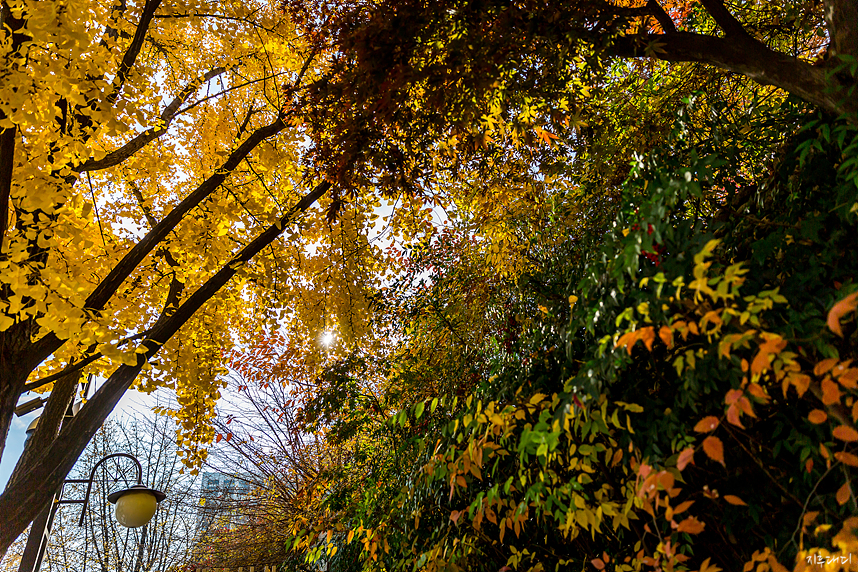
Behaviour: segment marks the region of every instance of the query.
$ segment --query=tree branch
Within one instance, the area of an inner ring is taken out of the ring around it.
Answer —
[[[652,13],[652,15],[657,21],[664,31],[666,33],[673,33],[677,32],[676,26],[670,17],[659,4],[657,0],[648,0],[646,6]]]
[[[0,132],[0,256],[2,256],[2,252],[9,221],[9,205],[14,162],[14,154],[15,142],[17,134],[17,125],[1,130]]]
[[[145,349],[135,365],[122,365],[115,371],[75,417],[71,419],[35,464],[0,496],[0,514],[4,514],[4,526],[0,528],[0,553],[5,552],[18,535],[23,532],[49,498],[51,493],[58,488],[94,434],[130,387],[142,368],[179,329],[246,263],[281,234],[297,214],[307,209],[331,188],[330,182],[324,181],[306,195],[274,224],[245,247],[229,262],[199,288],[171,315],[158,322],[142,345]]]
[[[118,97],[131,70],[143,46],[148,29],[155,12],[160,5],[162,0],[147,0],[145,4],[132,41],[125,53],[119,67],[115,78],[113,82],[113,89],[107,98],[108,104],[113,105]]]
[[[133,138],[121,147],[109,153],[99,161],[91,159],[74,169],[79,172],[101,170],[114,166],[126,160],[150,142],[164,134],[173,120],[178,114],[180,106],[186,102],[197,90],[204,83],[226,72],[226,68],[219,67],[210,71],[201,77],[196,79],[183,89],[162,112],[160,116],[160,124],[147,130]]]
[[[773,85],[799,97],[827,111],[837,114],[846,114],[852,123],[858,122],[858,101],[844,99],[839,85],[830,83],[826,77],[826,70],[782,53],[770,50],[766,45],[746,35],[730,38],[721,38],[686,32],[678,32],[671,34],[650,34],[642,36],[626,36],[617,38],[608,50],[611,55],[619,57],[649,57],[672,62],[694,62],[710,64],[725,70],[744,75],[764,85]]]
[[[823,0],[825,18],[827,23],[832,44],[832,55],[844,55],[858,58],[858,0]]]
[[[721,0],[700,0],[701,3],[713,18],[718,25],[724,32],[727,37],[751,37],[746,31],[742,25],[727,9]]]

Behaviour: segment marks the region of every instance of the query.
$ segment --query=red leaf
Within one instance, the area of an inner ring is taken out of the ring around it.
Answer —
[[[218,434],[216,438],[216,443],[218,443],[222,440],[223,436],[222,434]]]
[[[233,434],[231,433],[227,433],[226,437],[226,441],[229,442],[233,436]]]

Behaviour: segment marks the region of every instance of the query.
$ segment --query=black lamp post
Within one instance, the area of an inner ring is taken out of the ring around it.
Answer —
[[[83,526],[96,469],[103,463],[111,458],[124,457],[133,460],[137,470],[137,484],[127,489],[112,493],[107,497],[109,502],[116,505],[115,514],[118,523],[128,528],[135,528],[146,525],[154,514],[158,504],[166,497],[165,493],[142,485],[142,465],[134,456],[124,453],[116,453],[104,457],[92,468],[89,479],[68,479],[63,482],[63,487],[67,484],[87,484],[86,494],[82,500],[62,499],[62,488],[44,518],[37,518],[30,533],[26,547],[19,566],[19,572],[38,572],[43,558],[55,514],[60,504],[83,504],[78,525]]]

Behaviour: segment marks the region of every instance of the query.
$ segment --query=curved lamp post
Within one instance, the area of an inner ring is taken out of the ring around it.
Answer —
[[[123,490],[112,493],[106,497],[110,503],[116,505],[115,514],[117,520],[123,527],[134,528],[143,526],[151,520],[159,503],[167,497],[164,492],[149,488],[142,484],[142,465],[136,457],[125,453],[116,453],[104,457],[98,461],[92,469],[88,479],[68,479],[63,482],[63,487],[67,484],[87,484],[86,494],[82,500],[62,499],[62,488],[57,498],[53,503],[41,537],[37,537],[36,522],[34,522],[33,529],[22,557],[19,572],[33,572],[38,571],[45,551],[54,515],[60,504],[83,504],[78,525],[83,526],[86,512],[97,468],[106,461],[113,458],[122,457],[133,460],[137,470],[137,484]]]

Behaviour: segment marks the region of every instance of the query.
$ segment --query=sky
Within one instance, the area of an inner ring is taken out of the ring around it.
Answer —
[[[34,419],[40,415],[43,410],[39,409],[21,417],[14,415],[0,465],[0,492],[4,489],[13,469],[21,454],[26,436],[25,432],[27,427]],[[155,401],[155,397],[133,390],[128,390],[110,416],[112,418],[136,411],[148,413]],[[19,400],[19,404],[25,403],[37,396],[33,393],[25,393]]]

